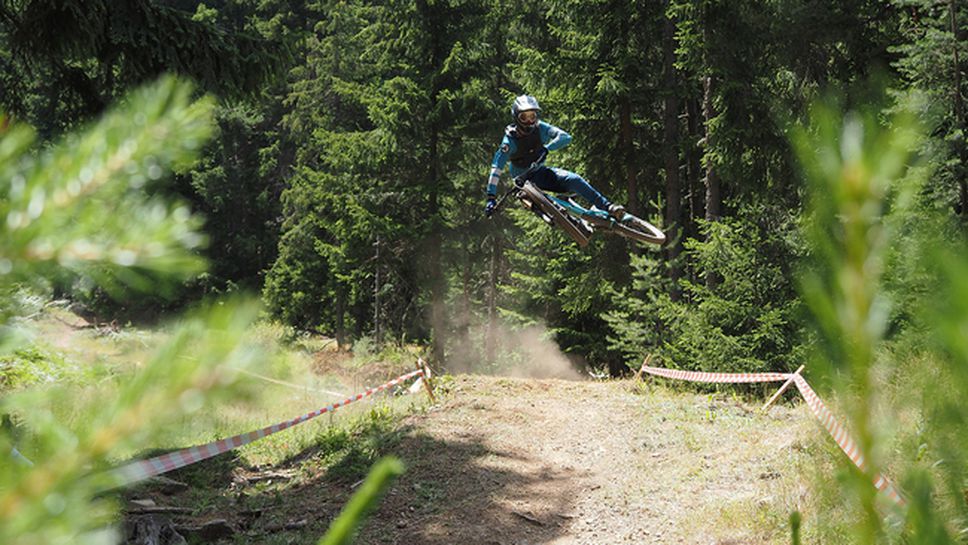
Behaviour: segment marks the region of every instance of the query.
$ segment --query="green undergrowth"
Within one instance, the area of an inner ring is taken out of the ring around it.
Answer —
[[[405,430],[400,424],[402,418],[427,406],[425,393],[408,394],[409,382],[323,414],[249,444],[163,475],[189,486],[173,497],[157,481],[149,480],[116,491],[126,500],[154,498],[161,504],[192,508],[191,517],[232,516],[240,512],[266,512],[266,526],[283,525],[292,521],[272,519],[279,506],[300,503],[299,489],[322,479],[341,490],[358,491],[372,469],[398,443]],[[291,329],[275,323],[258,321],[249,328],[246,341],[262,348],[263,360],[240,371],[234,378],[235,397],[171,421],[146,449],[122,448],[111,451],[106,458],[112,464],[151,457],[295,419],[362,392],[359,383],[371,388],[384,382],[369,380],[375,376],[393,378],[412,370],[414,358],[406,358],[406,349],[398,349],[395,356],[374,352],[361,357],[323,358],[338,363],[319,374],[320,354],[334,352],[336,344],[321,336],[293,335]],[[32,336],[30,345],[0,359],[0,393],[54,390],[68,395],[45,396],[52,414],[67,426],[83,426],[84,408],[118,395],[119,388],[144,366],[144,358],[171,341],[172,327],[162,324],[154,328],[112,325],[95,327],[58,306],[50,306],[21,325]],[[314,542],[327,533],[332,514],[303,528],[262,536],[266,543]],[[31,433],[16,416],[5,421],[13,436],[25,439]],[[27,440],[18,445],[27,459],[36,458]],[[337,509],[350,500],[348,494],[332,505]],[[381,368],[377,376],[366,371],[369,364]],[[368,375],[356,381],[353,375]],[[239,542],[249,542],[242,534]]]
[[[84,381],[85,369],[65,361],[64,357],[60,354],[32,347],[18,349],[12,353],[0,356],[0,388],[7,390],[17,389],[47,383],[61,383],[71,381]]]
[[[350,363],[355,367],[363,367],[370,364],[379,363],[394,366],[399,365],[413,369],[417,358],[423,355],[423,347],[411,345],[384,344],[379,346],[371,337],[365,336],[355,341],[352,347],[353,358]]]
[[[164,476],[189,485],[193,498],[192,505],[205,506],[217,501],[240,475],[276,471],[286,471],[286,479],[267,479],[245,489],[242,493],[253,506],[263,502],[265,496],[307,483],[323,475],[329,480],[350,485],[364,478],[374,463],[397,443],[403,431],[399,424],[400,418],[409,412],[410,408],[382,402],[367,410],[358,411],[339,420],[319,422],[311,421],[304,424],[305,432],[299,440],[285,439],[273,442],[271,436],[252,444],[168,473]],[[135,486],[130,493],[150,491],[153,485],[149,483]],[[165,449],[142,453],[147,456],[162,454]],[[282,436],[296,430],[292,428],[278,433]],[[262,448],[249,448],[264,441]]]

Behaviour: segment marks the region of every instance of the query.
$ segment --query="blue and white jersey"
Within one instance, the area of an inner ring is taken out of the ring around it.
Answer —
[[[518,136],[512,124],[506,131],[500,146],[493,156],[490,173],[487,185],[487,195],[496,196],[501,173],[508,164],[510,159],[518,150],[518,142],[527,139],[530,135]],[[569,144],[572,138],[568,133],[555,126],[543,121],[538,121],[538,133],[541,144],[550,151],[560,149]],[[527,166],[521,167],[510,163],[510,173],[512,177],[519,175],[527,170]]]

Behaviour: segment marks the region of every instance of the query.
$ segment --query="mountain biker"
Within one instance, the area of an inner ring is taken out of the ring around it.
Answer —
[[[487,185],[487,202],[485,212],[488,217],[492,215],[496,206],[496,198],[501,172],[510,160],[510,172],[513,177],[521,175],[534,163],[543,163],[548,152],[562,148],[572,141],[571,135],[557,127],[539,119],[541,109],[536,99],[528,94],[516,97],[511,110],[514,122],[506,127],[504,137],[493,159]],[[526,177],[540,189],[555,192],[574,192],[616,219],[622,220],[626,212],[622,205],[612,203],[579,175],[563,169],[540,165]]]

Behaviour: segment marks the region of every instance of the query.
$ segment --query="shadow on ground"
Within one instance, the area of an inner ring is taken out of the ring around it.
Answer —
[[[190,483],[190,489],[168,497],[158,490],[140,489],[137,495],[153,497],[158,504],[194,509],[194,513],[172,515],[175,526],[196,526],[224,518],[235,531],[234,536],[205,542],[229,543],[316,544],[345,504],[376,457],[390,454],[401,458],[407,468],[363,526],[354,545],[381,544],[485,544],[544,543],[564,534],[577,494],[570,471],[547,469],[530,474],[511,470],[500,466],[543,467],[540,461],[520,465],[516,454],[488,449],[481,437],[469,433],[453,441],[441,441],[406,426],[379,438],[377,452],[363,446],[338,452],[336,460],[325,442],[310,447],[277,466],[256,471],[227,468],[228,456],[205,461],[177,475]],[[528,506],[535,487],[543,487],[541,506]],[[372,437],[356,437],[352,445],[365,445]]]
[[[578,491],[567,485],[574,482],[570,471],[540,470],[530,474],[511,470],[500,466],[543,467],[539,460],[523,464],[504,464],[516,454],[491,450],[483,446],[482,438],[469,434],[460,441],[442,442],[425,435],[407,436],[395,451],[405,462],[408,469],[389,493],[359,536],[356,544],[484,544],[543,543],[561,535],[572,515]],[[536,489],[541,489],[542,502],[539,506],[529,502]],[[553,486],[550,498],[547,488]]]

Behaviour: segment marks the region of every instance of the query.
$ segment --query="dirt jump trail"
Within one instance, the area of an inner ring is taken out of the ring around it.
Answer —
[[[785,519],[805,498],[806,488],[798,468],[804,455],[803,439],[816,431],[801,408],[775,407],[760,415],[756,406],[721,395],[681,394],[628,381],[589,382],[467,376],[457,376],[433,411],[407,418],[408,432],[396,450],[408,468],[366,524],[356,544],[491,544],[495,545],[649,543],[745,544],[790,542]]]
[[[418,408],[426,402],[414,397],[417,409],[392,430],[394,438],[376,453],[399,456],[407,467],[360,530],[355,545],[594,545],[624,543],[647,544],[760,545],[790,543],[788,517],[792,510],[813,513],[808,486],[816,461],[824,448],[837,449],[822,433],[803,404],[774,406],[763,414],[755,395],[745,399],[731,395],[732,387],[711,395],[670,390],[663,379],[607,381],[580,381],[460,375],[438,382],[437,403],[426,410]],[[190,542],[217,543],[316,544],[359,485],[355,478],[321,469],[313,461],[318,452],[311,450],[276,467],[248,467],[228,456],[171,473],[176,481],[203,482],[170,494],[157,487],[131,491],[131,499],[149,499],[161,506],[173,506],[175,530],[201,537]],[[129,507],[129,528],[139,528],[140,520]]]

